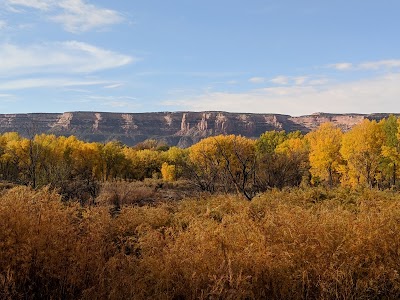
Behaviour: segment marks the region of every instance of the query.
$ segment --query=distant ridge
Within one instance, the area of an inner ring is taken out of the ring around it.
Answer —
[[[0,114],[0,133],[15,131],[25,136],[31,133],[43,133],[68,136],[73,135],[85,141],[106,142],[112,140],[118,140],[127,145],[134,145],[147,139],[154,139],[166,142],[172,146],[187,147],[206,137],[222,134],[231,134],[240,135],[252,138],[256,138],[266,131],[273,130],[284,130],[288,132],[299,130],[306,133],[316,128],[321,124],[327,122],[332,122],[345,131],[351,128],[365,119],[376,120],[378,121],[389,116],[389,113],[360,114],[335,114],[318,112],[310,115],[296,117],[280,114],[246,113],[232,113],[220,111],[190,112],[166,112],[132,113],[88,112],[76,112],[52,113],[10,114]]]

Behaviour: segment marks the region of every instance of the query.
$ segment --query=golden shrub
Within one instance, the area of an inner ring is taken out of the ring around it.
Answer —
[[[63,203],[57,194],[46,189],[36,191],[26,188],[15,188],[0,195],[0,298],[7,299],[273,299],[398,299],[400,295],[399,259],[400,239],[400,196],[391,192],[311,189],[307,190],[295,189],[280,191],[274,190],[254,198],[251,202],[232,196],[216,196],[153,206],[123,206],[118,216],[112,218],[106,206],[84,207],[78,205]]]

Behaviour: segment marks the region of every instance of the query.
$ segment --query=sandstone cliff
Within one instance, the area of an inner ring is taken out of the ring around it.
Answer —
[[[65,113],[6,114],[0,114],[0,133],[15,131],[25,136],[35,133],[49,133],[67,136],[74,135],[86,141],[106,142],[112,140],[118,140],[127,145],[134,145],[147,139],[155,139],[164,141],[170,145],[177,145],[181,147],[187,147],[205,137],[222,134],[233,134],[256,138],[266,131],[273,130],[284,130],[288,132],[299,130],[304,133],[309,132],[325,122],[332,122],[344,130],[348,130],[366,118],[379,120],[390,115],[388,114],[334,114],[318,113],[306,116],[297,117],[275,114],[234,113],[222,112],[166,112],[144,113],[118,113],[96,112],[67,112]]]

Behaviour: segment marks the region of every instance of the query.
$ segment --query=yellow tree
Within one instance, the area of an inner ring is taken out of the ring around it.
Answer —
[[[17,180],[24,183],[29,184],[34,187],[36,187],[36,160],[33,160],[30,154],[32,152],[32,141],[25,138],[18,137],[14,139],[10,139],[7,143],[6,149],[4,157],[15,165],[18,171],[18,176]]]
[[[174,165],[170,165],[166,162],[165,161],[162,165],[161,170],[162,177],[164,181],[171,182],[175,181],[176,179],[176,170],[175,172],[176,166]]]
[[[220,179],[222,171],[222,158],[219,156],[217,156],[217,149],[215,144],[215,140],[213,137],[209,137],[193,145],[188,149],[189,153],[188,158],[188,164],[186,167],[188,177],[194,181],[198,186],[202,190],[212,193],[216,190],[217,185],[220,183]]]
[[[39,135],[35,135],[33,142],[35,146],[38,150],[37,163],[37,184],[38,186],[49,184],[56,185],[65,179],[68,168],[64,165],[63,148],[59,141],[63,138],[58,138],[54,135],[41,134]]]
[[[99,144],[100,150],[100,156],[102,164],[102,171],[103,175],[102,178],[107,181],[111,178],[116,179],[121,173],[121,171],[125,162],[125,157],[123,151],[123,146],[120,142],[112,141],[102,145]]]
[[[289,133],[287,139],[276,147],[275,152],[276,155],[281,164],[281,170],[278,170],[277,177],[280,177],[278,181],[280,181],[279,187],[282,187],[286,185],[293,186],[297,186],[304,182],[309,183],[309,162],[308,158],[309,148],[308,141],[302,136],[300,132],[295,132],[293,133]]]
[[[376,183],[381,157],[381,152],[385,139],[385,135],[382,126],[375,121],[366,120],[355,126],[348,132],[343,135],[342,146],[340,152],[347,164],[341,172],[345,172],[342,182],[354,186],[361,184],[371,187]]]
[[[22,139],[18,133],[14,132],[10,132],[8,133],[4,133],[1,137],[1,170],[2,178],[6,180],[13,181],[15,182],[19,180],[21,169],[20,162],[20,158],[17,152],[17,146],[18,142]]]
[[[199,183],[203,185],[202,187],[212,191],[215,187],[216,182],[220,183],[225,191],[229,191],[231,187],[239,194],[244,195],[249,201],[253,198],[256,192],[254,184],[255,180],[256,160],[255,141],[241,136],[230,135],[226,136],[220,135],[221,136],[212,137],[205,139],[194,145],[189,150],[189,158],[194,167],[194,176],[197,177]]]
[[[175,180],[183,176],[185,169],[187,165],[188,155],[188,149],[184,149],[176,147],[171,147],[166,151],[162,153],[163,155],[163,161],[164,161],[168,164],[169,168],[168,167],[169,172],[173,172],[173,177]],[[161,170],[162,174],[163,174],[163,170]]]
[[[311,168],[310,171],[313,178],[318,178],[325,181],[332,187],[334,182],[334,176],[337,172],[341,161],[341,156],[340,151],[342,138],[343,134],[342,131],[331,123],[324,123],[316,130],[306,135],[306,137],[309,143],[309,160]]]
[[[163,161],[162,157],[164,153],[154,150],[147,149],[141,150],[136,150],[135,148],[131,148],[125,147],[124,152],[126,159],[126,169],[125,171],[129,179],[142,180],[146,178],[158,177],[160,174]]]

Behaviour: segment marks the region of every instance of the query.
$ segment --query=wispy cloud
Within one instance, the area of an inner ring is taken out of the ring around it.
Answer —
[[[276,77],[270,80],[273,83],[281,85],[285,85],[289,84],[289,78],[286,76],[279,76],[277,77]]]
[[[265,78],[261,77],[253,77],[248,80],[250,83],[259,84],[263,83],[267,80]]]
[[[376,70],[384,68],[384,69],[399,68],[400,68],[400,60],[383,60],[379,61],[369,62],[362,63],[358,66],[360,69],[367,70]]]
[[[6,29],[7,27],[7,22],[4,20],[0,20],[0,31]]]
[[[121,83],[115,83],[117,84],[113,84],[105,86],[103,87],[106,89],[113,89],[121,87],[125,84]]]
[[[51,0],[6,0],[5,2],[8,6],[10,8],[23,7],[32,8],[45,11],[50,9],[50,7],[54,6],[56,2],[57,1]],[[16,12],[16,10],[13,11]]]
[[[0,83],[0,91],[21,90],[25,89],[40,88],[51,88],[68,87],[91,86],[99,85],[110,84],[110,82],[104,81],[79,80],[64,78],[33,78],[31,79],[27,79],[11,80]]]
[[[115,24],[122,22],[123,18],[119,13],[113,10],[107,9],[99,8],[92,4],[88,4],[80,0],[68,0],[66,1],[60,1],[58,6],[64,10],[62,14],[52,17],[51,16],[51,20],[62,24],[67,31],[76,33],[82,31],[88,31],[93,29]]]
[[[324,81],[320,76],[307,75],[303,75],[305,76],[278,76],[268,81],[273,84],[278,85],[284,86],[291,85],[297,86],[314,85],[320,85],[326,83],[325,79]]]
[[[186,97],[176,100],[163,101],[163,104],[168,106],[177,107],[181,110],[193,110],[197,111],[206,110],[223,110],[235,112],[250,112],[281,113],[295,115],[300,115],[309,114],[317,111],[341,113],[352,112],[368,113],[375,112],[393,112],[400,111],[400,104],[398,100],[400,96],[400,73],[389,74],[371,79],[367,79],[345,83],[335,84],[328,84],[321,86],[297,86],[295,85],[252,90],[240,93],[230,93],[214,92],[201,94],[193,97]]]
[[[301,77],[296,77],[293,79],[295,84],[298,85],[302,85],[306,83],[308,79],[308,77],[306,76],[299,76]]]
[[[0,76],[4,76],[41,73],[91,73],[123,66],[139,60],[137,58],[121,54],[104,49],[85,43],[74,41],[61,42],[23,46],[8,43],[0,44]]]
[[[384,60],[374,61],[364,62],[356,64],[350,63],[344,63],[346,62],[333,64],[328,65],[328,68],[334,69],[339,71],[360,70],[372,70],[389,69],[400,68],[400,60],[396,59],[393,59],[389,60]]]
[[[328,68],[330,68],[335,69],[340,71],[349,70],[353,69],[353,64],[345,62],[341,62],[343,63],[338,63],[329,65]]]
[[[63,26],[65,30],[73,33],[77,33],[102,28],[122,22],[124,19],[120,13],[114,10],[99,7],[82,0],[5,0],[6,5],[10,11],[22,13],[21,8],[27,8],[39,10],[50,20],[54,22],[59,23]]]
[[[14,97],[14,95],[10,94],[0,94],[0,98],[7,98]]]

